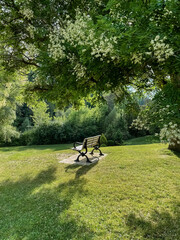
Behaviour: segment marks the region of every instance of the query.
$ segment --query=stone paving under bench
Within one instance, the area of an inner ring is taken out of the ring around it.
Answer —
[[[80,157],[79,162],[75,162],[75,161],[77,158],[79,154],[74,154],[76,155],[73,155],[67,158],[60,161],[58,162],[61,163],[69,164],[80,165],[90,165],[95,163],[107,156],[107,154],[102,155],[104,156],[99,156],[99,154],[95,154],[92,156],[91,154],[87,154],[87,155],[89,159],[92,163],[90,163],[86,162],[86,157]]]

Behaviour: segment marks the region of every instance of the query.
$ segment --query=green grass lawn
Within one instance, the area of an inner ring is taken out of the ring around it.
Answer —
[[[167,145],[156,143],[140,145],[140,140],[137,140],[139,145],[133,145],[110,147],[102,148],[103,152],[108,154],[104,159],[95,164],[88,166],[77,166],[62,164],[58,161],[74,153],[70,149],[73,145],[62,145],[19,147],[0,148],[0,240],[48,240],[52,239],[61,240],[82,240],[99,239],[103,240],[126,239],[136,240],[143,239],[163,239],[176,240],[180,239],[180,160],[179,156],[167,149]],[[135,142],[127,143],[132,145]]]
[[[160,142],[159,138],[151,135],[147,135],[149,136],[140,137],[131,139],[126,141],[125,144],[126,145],[138,145],[147,144],[158,143]]]

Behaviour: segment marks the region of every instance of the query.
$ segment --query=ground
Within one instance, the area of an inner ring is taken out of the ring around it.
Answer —
[[[103,152],[107,154],[105,158],[96,163],[89,166],[82,166],[70,165],[59,163],[60,160],[75,153],[70,149],[73,145],[62,145],[19,147],[0,148],[0,240],[48,240],[52,239],[61,240],[81,240],[100,239],[104,240],[108,239],[112,240],[117,239],[127,240],[132,239],[155,239],[178,240],[180,235],[180,160],[179,155],[174,153],[167,149],[167,145],[165,145],[151,141],[146,144],[142,144],[143,139],[126,142],[129,144],[134,144],[138,141],[138,145],[128,145],[102,148]]]

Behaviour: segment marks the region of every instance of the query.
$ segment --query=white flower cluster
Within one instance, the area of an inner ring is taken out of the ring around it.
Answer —
[[[29,25],[27,28],[27,32],[28,31],[31,38],[34,39],[35,27],[33,25]]]
[[[32,10],[27,8],[24,8],[20,10],[21,14],[23,14],[25,17],[26,18],[29,20],[33,18],[34,14]]]
[[[172,14],[173,12],[169,10],[165,7],[164,10],[164,15],[163,16],[165,17]]]
[[[118,55],[117,57],[114,50],[114,46],[113,43],[117,43],[117,37],[112,37],[109,39],[103,34],[102,33],[99,39],[100,39],[99,43],[97,40],[95,41],[91,44],[92,50],[91,55],[97,58],[100,57],[100,60],[103,61],[103,58],[110,56],[112,60],[118,59]]]
[[[82,78],[85,77],[86,73],[86,69],[85,66],[84,66],[79,62],[78,61],[75,57],[74,55],[68,55],[68,58],[71,63],[72,66],[74,66],[73,69],[73,73],[71,74],[76,75],[77,79],[76,79],[77,81]]]
[[[86,74],[86,68],[82,65],[79,63],[77,63],[74,67],[74,71],[73,75],[76,74],[77,78],[77,80],[83,78]]]
[[[117,42],[117,38],[115,37],[108,38],[103,32],[99,37],[97,33],[94,29],[88,27],[89,24],[93,24],[91,17],[89,15],[81,14],[77,11],[76,19],[75,21],[69,20],[69,16],[64,23],[64,29],[59,26],[54,28],[52,32],[49,37],[50,39],[49,50],[50,54],[55,60],[62,59],[67,57],[67,45],[77,49],[83,53],[87,52],[87,49],[91,51],[91,55],[96,58],[100,58],[101,62],[105,57],[109,57],[113,60],[118,58],[115,53],[114,46]]]
[[[86,44],[88,45],[94,38],[94,32],[92,31],[89,32],[89,36],[88,34],[87,36],[88,22],[92,20],[90,16],[83,14],[82,16],[77,13],[77,18],[74,22],[70,20],[67,20],[65,29],[61,29],[61,30],[60,34],[64,40],[69,42],[72,46],[77,47],[79,44],[79,46],[83,46]],[[63,41],[62,43],[64,43]]]
[[[116,20],[116,22],[121,22],[121,24],[127,22],[128,21],[128,17],[121,13],[122,12],[117,11],[117,9],[119,6],[121,5],[117,4],[116,5],[117,8],[116,9],[111,9],[110,10],[109,14],[111,17],[112,18]]]
[[[102,0],[95,0],[95,3],[99,6],[104,6],[104,4]]]
[[[165,124],[163,128],[161,130],[159,135],[162,143],[163,141],[164,143],[169,142],[170,145],[174,146],[176,144],[174,143],[180,144],[180,129],[176,123],[174,123],[170,122],[169,124]]]
[[[50,35],[50,39],[51,45],[50,43],[48,47],[49,49],[50,55],[53,59],[57,61],[58,59],[62,59],[66,57],[65,50],[66,50],[65,46],[60,44],[59,39],[57,35],[56,36],[54,31],[54,35],[52,34]]]
[[[165,44],[164,42],[167,38],[165,37],[162,39],[161,40],[159,35],[157,35],[154,40],[151,40],[151,46],[148,48],[153,51],[155,57],[157,58],[158,62],[162,62],[164,61],[171,56],[174,55],[174,52],[172,48],[170,48],[169,44]]]
[[[133,53],[132,56],[131,61],[135,64],[141,64],[143,58],[143,54],[139,52],[135,53]]]
[[[138,119],[133,120],[132,124],[131,124],[130,128],[134,128],[133,127],[137,129],[138,130],[149,130],[148,123],[147,125],[147,120],[145,116],[143,117],[140,115],[136,118]],[[142,120],[143,119],[143,122]]]
[[[163,17],[164,19],[165,20],[168,16],[172,16],[173,14],[174,13],[165,7],[164,9],[164,13],[159,15],[152,16],[150,17],[150,21],[155,22],[160,21],[164,20],[162,19]],[[175,19],[175,16],[174,17]],[[157,26],[157,23],[156,24]]]
[[[158,114],[159,118],[160,123],[161,122],[164,121],[165,117],[166,119],[170,119],[172,118],[174,114],[174,109],[173,111],[172,106],[168,105],[164,106],[162,109],[161,107],[157,113],[154,112],[153,114],[155,114],[153,115]]]
[[[89,16],[84,15],[80,18],[78,16],[74,23],[72,20],[68,20],[69,16],[67,16],[67,18],[65,22],[64,23],[65,27],[61,28],[60,26],[56,26],[50,34],[49,36],[50,40],[50,43],[48,47],[49,49],[50,54],[55,60],[62,59],[66,57],[65,50],[66,50],[65,43],[68,42],[71,46],[76,47],[78,46],[76,45],[83,46],[85,41],[87,42],[90,38],[94,39],[94,35],[93,31],[89,36],[86,35],[87,23],[90,19],[91,20]]]
[[[27,46],[26,44],[27,54],[28,52],[28,57],[33,58],[37,57],[38,53],[39,55],[39,50],[32,44],[28,44]]]

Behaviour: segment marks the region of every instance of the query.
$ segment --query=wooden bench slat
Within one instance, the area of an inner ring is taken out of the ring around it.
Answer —
[[[98,144],[99,140],[99,139],[101,135],[99,135],[90,137],[84,139],[83,143],[83,147],[84,149],[87,145],[87,147],[92,147]]]
[[[75,150],[79,151],[81,147],[81,150],[87,147],[93,147],[99,144],[99,137],[100,139],[101,135],[96,135],[98,136],[94,136],[86,138],[85,138],[82,145],[72,149]]]
[[[99,140],[93,140],[95,139],[91,140],[87,140],[87,143],[92,142],[97,142]]]

